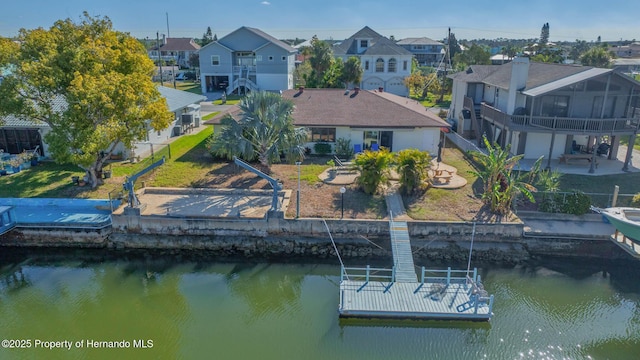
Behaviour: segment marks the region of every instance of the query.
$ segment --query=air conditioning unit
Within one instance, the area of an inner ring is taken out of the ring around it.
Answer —
[[[193,123],[194,119],[194,115],[192,114],[182,114],[182,124],[185,125],[190,125]]]

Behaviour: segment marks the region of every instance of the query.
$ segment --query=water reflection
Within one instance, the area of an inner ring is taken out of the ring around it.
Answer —
[[[0,358],[185,358],[274,359],[293,358],[316,359],[337,358],[360,359],[427,359],[610,358],[635,358],[640,348],[640,290],[637,284],[638,265],[548,260],[509,267],[481,266],[480,271],[488,291],[496,295],[495,315],[490,323],[418,321],[340,320],[337,314],[339,270],[337,265],[276,264],[270,263],[232,263],[216,261],[186,261],[179,257],[131,256],[125,259],[93,252],[80,261],[75,252],[72,256],[20,256],[0,259],[0,334],[3,338],[92,339],[101,340],[154,339],[153,349],[120,352],[80,349],[72,353],[35,351],[24,353],[0,349]]]

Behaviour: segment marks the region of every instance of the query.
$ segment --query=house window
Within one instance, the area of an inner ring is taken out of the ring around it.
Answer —
[[[220,56],[218,55],[212,55],[211,58],[211,65],[216,66],[220,65]]]
[[[261,62],[262,60],[262,55],[256,55],[256,60]]]
[[[541,103],[541,109],[540,116],[550,116],[566,117],[568,116],[569,102],[569,96],[543,96]]]
[[[403,71],[407,71],[408,65],[408,61],[404,60],[406,61],[403,61]]]
[[[368,46],[368,40],[360,40],[360,48],[367,48]]]
[[[384,60],[382,58],[378,58],[376,61],[376,67],[375,72],[384,72]]]
[[[424,45],[414,45],[413,48],[415,50],[424,50]]]
[[[396,64],[397,62],[395,58],[390,58],[388,62],[388,72],[391,73],[395,73],[396,71]]]
[[[274,59],[274,57],[273,56],[269,56],[268,59],[269,61],[273,61]]]
[[[365,60],[364,65],[364,70],[368,71],[369,69],[369,60]]]
[[[309,142],[335,142],[336,136],[336,128],[310,128],[309,135]]]

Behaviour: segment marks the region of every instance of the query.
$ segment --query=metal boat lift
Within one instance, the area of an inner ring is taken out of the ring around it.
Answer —
[[[146,168],[133,175],[130,177],[127,176],[124,184],[123,185],[123,189],[128,192],[128,205],[124,209],[124,214],[132,214],[139,215],[144,210],[145,206],[141,204],[138,198],[135,193],[135,181],[140,177],[144,175],[165,163],[165,157],[162,157],[161,159],[153,163]]]
[[[276,212],[281,210],[280,203],[278,199],[278,195],[279,191],[283,189],[282,185],[278,180],[271,177],[257,169],[253,167],[247,163],[234,156],[233,160],[235,164],[267,180],[273,189],[273,193],[271,209],[270,208],[269,213]]]

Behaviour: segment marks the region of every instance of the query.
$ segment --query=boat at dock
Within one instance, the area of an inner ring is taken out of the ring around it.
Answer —
[[[611,207],[613,208],[599,209],[596,210],[616,228],[616,232],[610,237],[614,242],[634,257],[640,258],[640,208],[622,207]]]

